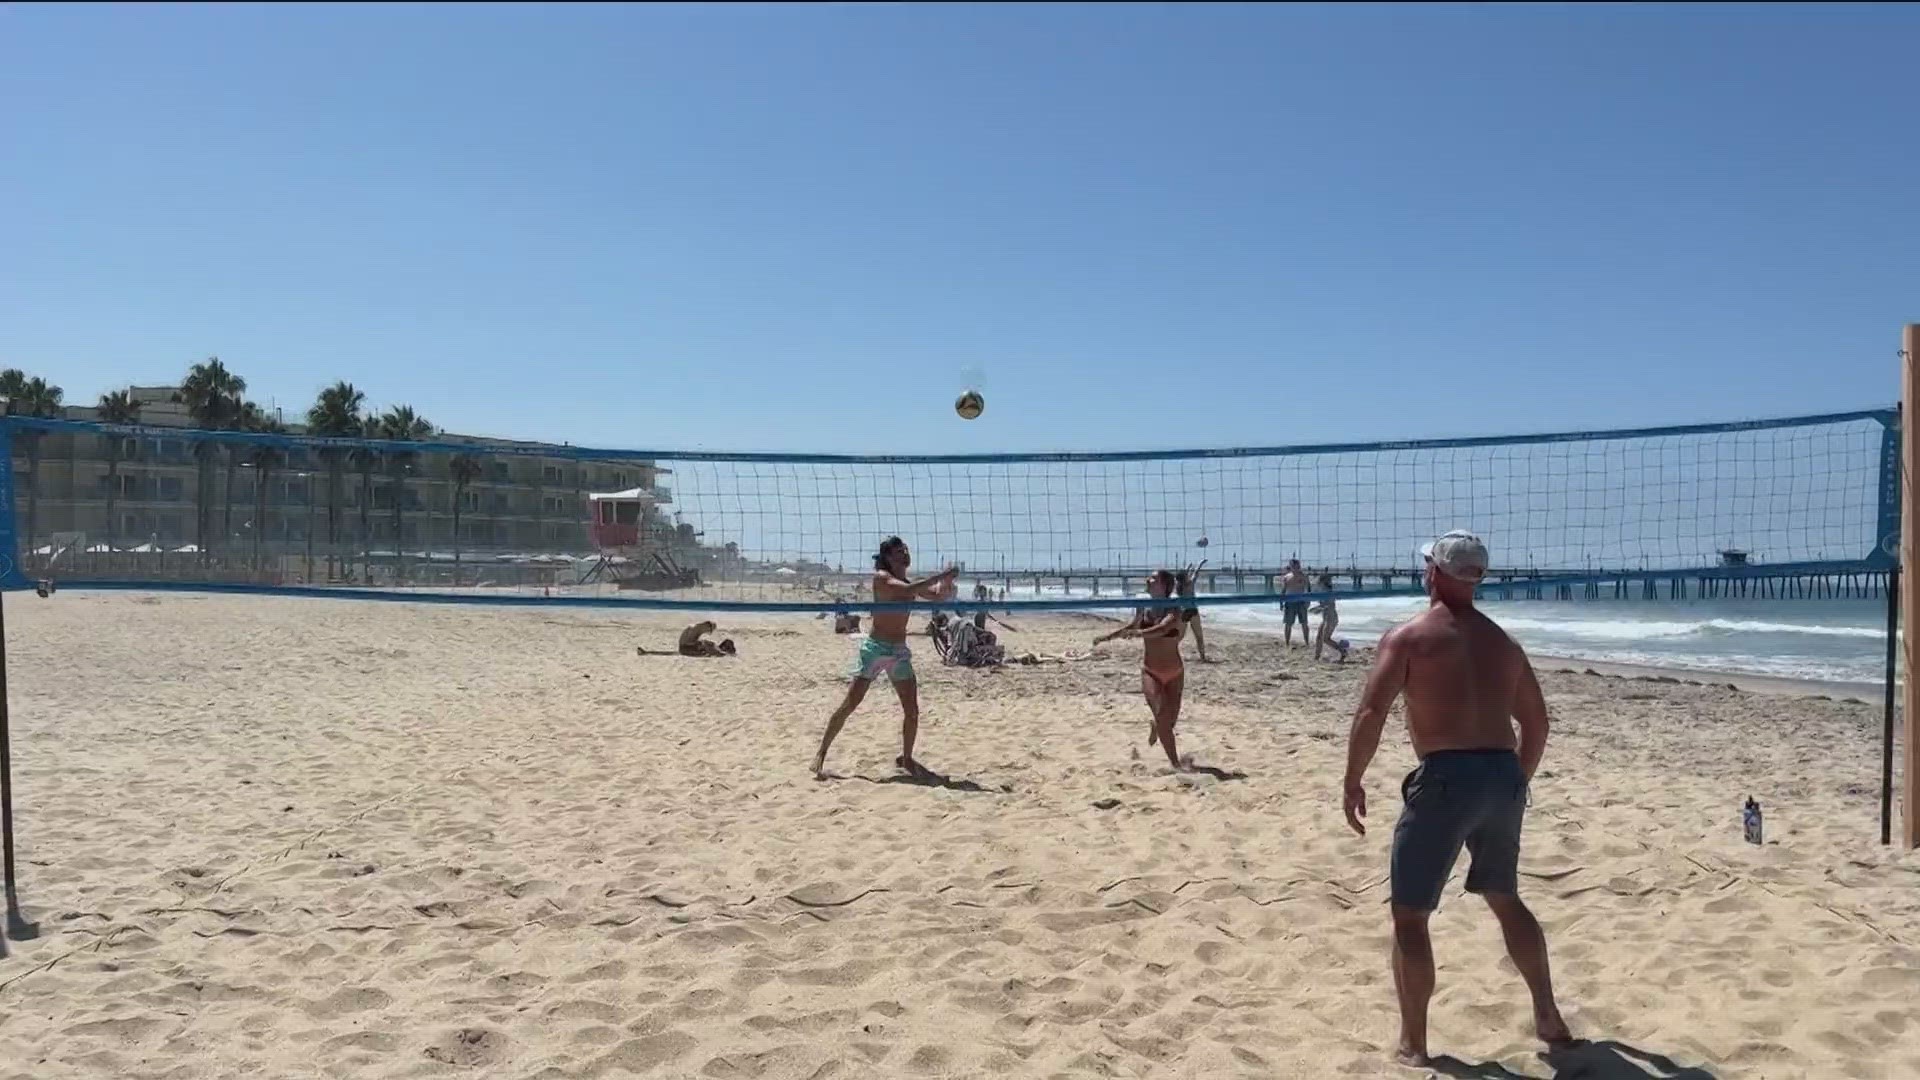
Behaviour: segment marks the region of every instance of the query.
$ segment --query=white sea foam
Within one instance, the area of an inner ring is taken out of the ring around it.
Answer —
[[[1705,673],[1716,672],[1826,681],[1874,682],[1883,677],[1885,652],[1884,610],[1878,601],[1827,601],[1732,599],[1707,601],[1493,601],[1482,605],[1517,639],[1540,656],[1653,666]],[[1428,603],[1421,597],[1399,596],[1339,600],[1340,635],[1360,644],[1373,644],[1384,631],[1418,614]],[[1285,616],[1277,598],[1272,602],[1204,608],[1205,619],[1221,627],[1265,634],[1280,634]],[[1053,587],[1040,594],[1049,598],[1089,596],[1085,590]],[[1125,612],[1142,597],[1115,597],[1114,613]]]

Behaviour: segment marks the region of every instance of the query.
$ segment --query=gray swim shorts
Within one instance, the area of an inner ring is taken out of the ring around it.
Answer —
[[[1391,897],[1393,904],[1423,911],[1437,910],[1444,887],[1463,845],[1472,857],[1465,887],[1473,893],[1515,893],[1522,823],[1527,797],[1527,783],[1516,752],[1505,749],[1439,751],[1428,755],[1402,782],[1404,809],[1394,831],[1391,859]]]

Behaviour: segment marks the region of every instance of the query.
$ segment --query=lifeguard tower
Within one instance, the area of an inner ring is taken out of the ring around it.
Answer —
[[[657,498],[644,488],[634,488],[616,492],[588,494],[590,537],[601,557],[580,579],[583,585],[606,579],[620,589],[663,590],[694,587],[700,584],[698,570],[680,566],[671,549],[675,533],[652,513]]]

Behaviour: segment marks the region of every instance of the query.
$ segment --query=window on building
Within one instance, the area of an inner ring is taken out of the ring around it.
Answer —
[[[135,473],[122,472],[112,476],[102,471],[97,477],[96,491],[103,496],[110,492],[117,498],[134,499],[140,497],[143,477]]]

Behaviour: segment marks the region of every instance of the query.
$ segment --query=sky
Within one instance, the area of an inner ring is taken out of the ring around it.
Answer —
[[[115,386],[174,382],[190,363],[216,354],[291,418],[337,378],[458,432],[625,448],[879,453],[1139,449],[1405,438],[1738,419],[1885,405],[1897,398],[1899,326],[1920,319],[1920,94],[1911,75],[1920,8],[1776,7],[565,6],[110,7],[8,5],[0,17],[0,364],[47,376],[80,404]],[[959,421],[951,402],[969,384],[985,391],[985,416]]]

